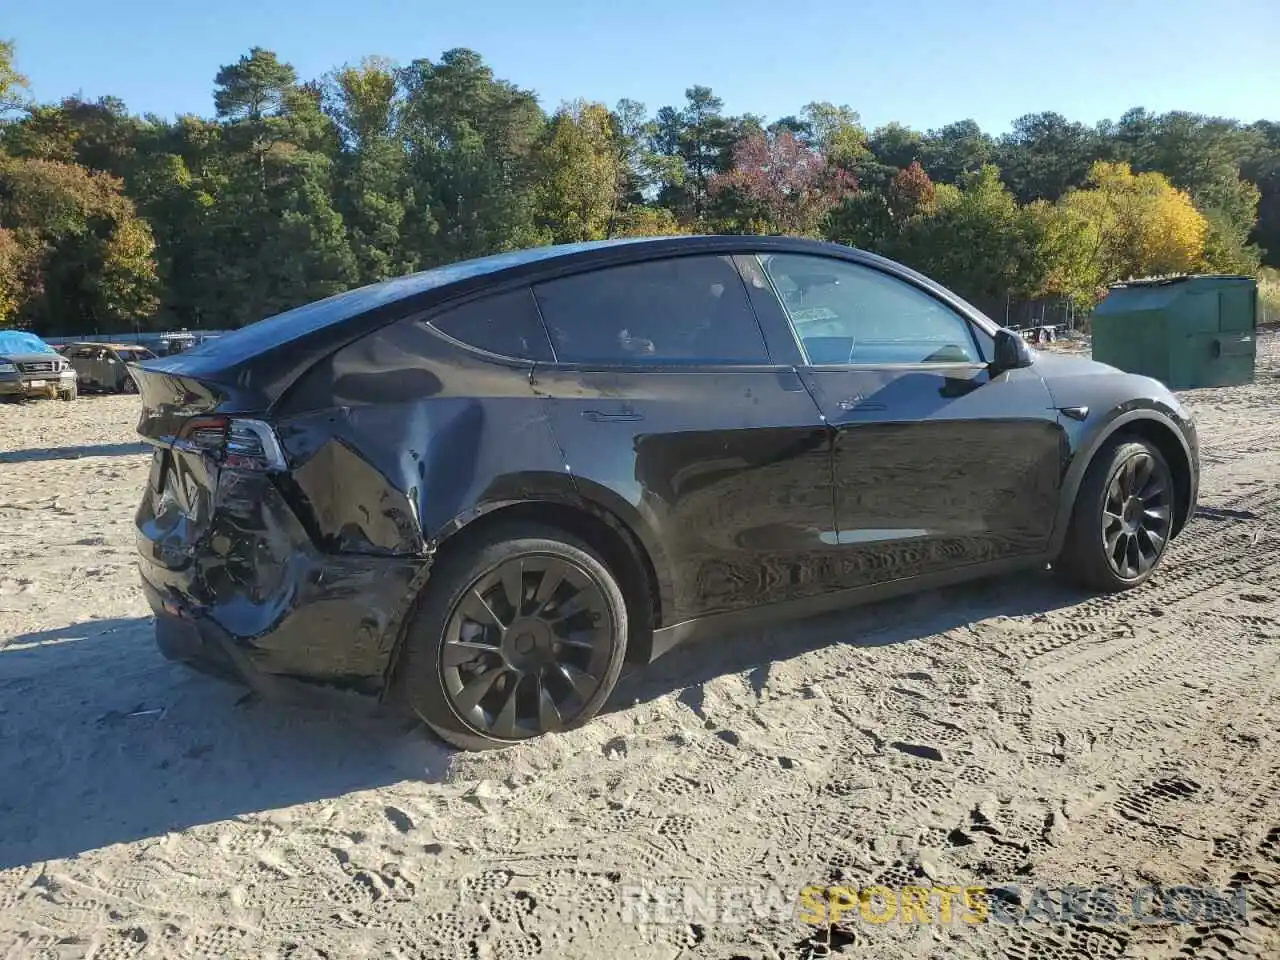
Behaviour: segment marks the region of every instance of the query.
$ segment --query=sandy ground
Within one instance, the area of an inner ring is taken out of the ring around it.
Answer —
[[[1264,341],[1256,385],[1188,393],[1205,444],[1201,510],[1148,587],[1120,597],[1089,598],[1033,573],[687,649],[625,677],[610,710],[585,729],[495,754],[457,756],[403,722],[274,706],[163,661],[154,649],[132,559],[132,517],[148,462],[132,434],[137,400],[105,396],[0,408],[0,957],[406,957],[805,957],[844,953],[881,957],[1280,957],[1280,525],[1280,338]],[[1184,923],[965,923],[871,923],[854,908],[833,927],[799,922],[794,896],[803,885],[1048,886],[1109,884],[1125,904],[1149,883],[1245,891],[1248,925],[1223,916]],[[685,891],[640,924],[635,889]]]

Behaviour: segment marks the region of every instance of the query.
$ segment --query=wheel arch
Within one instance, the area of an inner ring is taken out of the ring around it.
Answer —
[[[1190,518],[1197,489],[1194,455],[1183,433],[1171,418],[1159,410],[1146,408],[1122,413],[1098,427],[1072,460],[1064,480],[1054,529],[1053,554],[1062,548],[1081,483],[1090,465],[1106,444],[1121,436],[1132,436],[1148,441],[1158,449],[1169,465],[1174,477],[1175,491],[1175,512],[1171,534],[1176,537]]]
[[[628,605],[630,626],[626,657],[627,662],[647,662],[651,657],[654,628],[661,623],[662,599],[658,577],[653,561],[640,538],[622,519],[598,504],[583,499],[549,498],[493,504],[452,521],[435,543],[432,558],[410,587],[402,615],[394,627],[392,648],[383,684],[384,696],[394,693],[396,670],[407,632],[424,591],[431,587],[430,569],[443,555],[461,550],[482,539],[491,531],[506,524],[523,521],[554,526],[582,540],[594,549],[617,576]]]

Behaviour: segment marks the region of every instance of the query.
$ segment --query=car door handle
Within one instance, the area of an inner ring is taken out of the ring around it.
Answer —
[[[618,412],[605,412],[594,410],[584,410],[581,415],[585,419],[592,422],[630,422],[643,420],[643,415],[630,410],[626,410]]]
[[[876,401],[867,401],[863,397],[859,396],[838,401],[839,408],[843,410],[848,411],[856,409],[870,411],[882,411],[888,408],[884,403]]]

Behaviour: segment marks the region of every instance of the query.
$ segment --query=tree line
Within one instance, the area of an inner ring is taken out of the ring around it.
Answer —
[[[169,327],[233,328],[350,287],[470,257],[544,243],[698,232],[800,234],[851,244],[899,259],[977,301],[1058,296],[1088,309],[1113,281],[1135,276],[1188,272],[1256,273],[1261,263],[1280,264],[1280,123],[1131,109],[1118,120],[1089,125],[1049,112],[1023,116],[997,137],[967,119],[924,133],[894,122],[868,131],[851,107],[818,101],[780,119],[728,114],[712,89],[693,85],[682,103],[650,112],[642,103],[574,101],[544,113],[534,92],[499,78],[476,52],[460,48],[401,66],[374,56],[305,82],[272,51],[255,47],[214,77],[215,118],[135,116],[115,97],[33,103],[7,43],[0,45],[0,323],[50,334]]]

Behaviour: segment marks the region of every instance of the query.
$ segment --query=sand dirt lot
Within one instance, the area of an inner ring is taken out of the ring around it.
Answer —
[[[0,407],[0,957],[187,958],[639,958],[962,957],[1039,958],[1280,957],[1280,338],[1264,338],[1255,385],[1185,394],[1198,419],[1205,453],[1200,510],[1149,586],[1119,597],[1086,597],[1037,572],[679,650],[646,670],[627,673],[609,710],[585,729],[494,754],[458,755],[394,718],[273,705],[164,661],[153,648],[148,612],[136,586],[131,521],[149,460],[133,434],[136,398],[97,397]],[[794,897],[803,886],[993,886],[1022,884],[992,901],[1009,912],[976,924],[933,906],[930,922],[872,922],[855,906],[833,926],[799,922]],[[1246,925],[1188,895],[1172,905],[1187,923],[1126,921],[1132,896],[1155,883],[1244,893]],[[1122,914],[1064,925],[1034,887],[1112,887]],[[669,897],[641,914],[640,895]],[[1033,923],[1014,921],[1039,896]]]

